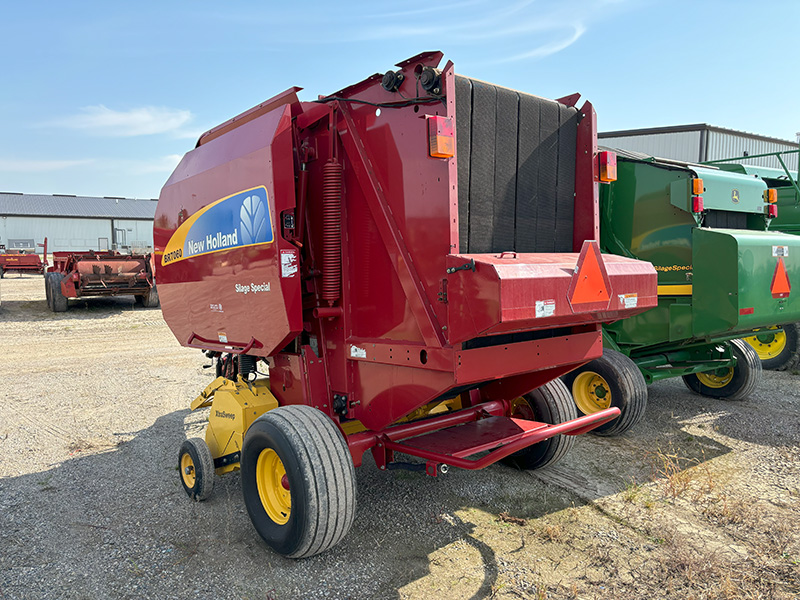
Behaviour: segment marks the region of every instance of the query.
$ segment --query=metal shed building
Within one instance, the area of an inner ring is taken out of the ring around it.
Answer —
[[[44,238],[48,237],[48,251],[94,250],[115,249],[123,251],[153,249],[152,228],[157,201],[149,199],[142,200],[111,197],[91,197],[68,195],[43,195],[0,192],[0,245],[16,240],[33,240],[36,245],[42,243]]]
[[[604,146],[639,152],[658,157],[691,162],[700,162],[789,150],[798,150],[798,144],[790,141],[704,124],[687,125],[615,131],[599,133],[600,143]],[[773,157],[750,159],[748,165],[781,168],[779,162]],[[798,165],[797,153],[783,157],[788,167],[796,172]]]

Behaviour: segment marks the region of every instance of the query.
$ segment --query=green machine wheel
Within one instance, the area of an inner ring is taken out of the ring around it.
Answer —
[[[749,396],[755,389],[762,379],[762,364],[754,348],[743,340],[737,339],[730,342],[734,356],[737,361],[736,367],[726,367],[706,372],[702,372],[683,376],[683,381],[690,390],[701,395],[719,399],[734,400],[742,400]]]
[[[583,415],[593,414],[606,408],[617,407],[621,412],[619,417],[594,429],[592,433],[604,436],[614,436],[622,434],[637,424],[644,415],[647,403],[647,385],[641,372],[632,359],[621,353],[607,348],[603,350],[603,356],[592,361],[573,371],[562,378],[572,392],[572,396],[579,413]]]
[[[743,339],[754,348],[760,360],[763,369],[774,370],[787,370],[797,364],[800,353],[800,326],[796,322],[779,327],[775,326],[757,331],[754,335]]]

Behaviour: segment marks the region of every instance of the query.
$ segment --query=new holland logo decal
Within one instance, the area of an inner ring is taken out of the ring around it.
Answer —
[[[168,242],[164,251],[161,264],[166,265],[193,257],[236,248],[272,243],[274,239],[267,190],[263,185],[230,195],[206,206],[181,223]]]

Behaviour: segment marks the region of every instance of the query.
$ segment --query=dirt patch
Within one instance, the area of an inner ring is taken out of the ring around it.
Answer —
[[[203,433],[205,413],[189,413],[188,404],[212,378],[199,352],[179,347],[157,310],[135,307],[132,298],[86,300],[57,315],[47,310],[42,277],[9,275],[1,282],[0,339],[4,404],[0,421],[0,598],[244,598],[248,599],[331,598],[672,599],[797,598],[800,593],[800,375],[766,372],[763,386],[748,401],[729,403],[694,396],[678,380],[653,384],[645,421],[624,437],[609,439],[583,435],[563,462],[532,474],[496,465],[480,472],[452,471],[437,478],[401,471],[379,472],[370,461],[357,470],[359,502],[354,527],[342,544],[327,554],[296,562],[274,555],[255,534],[244,509],[236,473],[218,479],[214,495],[206,503],[191,503],[180,488],[175,462],[182,439]]]

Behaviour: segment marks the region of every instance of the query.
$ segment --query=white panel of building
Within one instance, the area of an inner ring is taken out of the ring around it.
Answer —
[[[3,216],[0,220],[0,243],[4,243],[9,239],[33,239],[37,245],[44,242],[44,237],[48,237],[48,252],[57,251],[73,251],[98,250],[102,245],[102,239],[106,239],[109,246],[111,238],[111,219],[87,219],[71,218]]]
[[[701,131],[686,131],[684,132],[676,132],[613,137],[604,137],[599,140],[599,144],[611,148],[618,148],[647,154],[658,157],[697,163],[700,159]]]
[[[118,246],[128,247],[133,251],[142,251],[153,248],[153,222],[151,221],[114,219],[114,227],[117,231],[116,238]]]
[[[760,140],[737,134],[710,130],[708,134],[708,160],[716,160],[747,155],[753,155],[797,149],[796,145],[787,144],[775,141]],[[761,158],[747,160],[745,164],[768,167],[782,168],[776,157],[763,157]],[[797,153],[782,157],[788,167],[796,172],[798,161]]]

